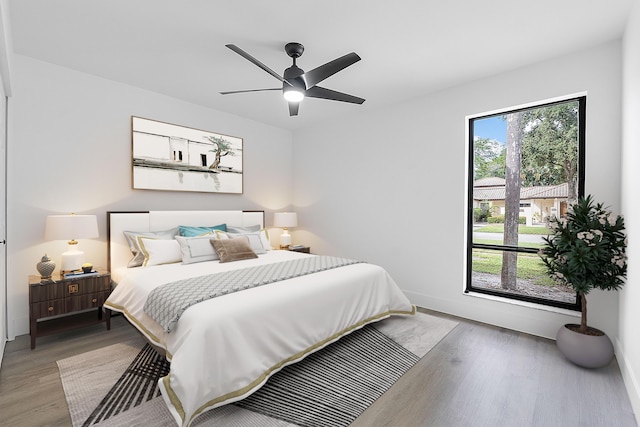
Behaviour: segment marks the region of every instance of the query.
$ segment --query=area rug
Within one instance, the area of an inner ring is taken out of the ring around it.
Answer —
[[[233,427],[238,426],[282,427],[287,426],[347,426],[352,422],[456,326],[457,322],[420,313],[413,316],[392,317],[364,327],[277,373],[261,388],[246,399],[202,414],[192,425]],[[58,361],[59,370],[72,421],[73,426],[175,426],[174,422],[159,393],[156,381],[168,372],[169,364],[140,338],[110,346]]]

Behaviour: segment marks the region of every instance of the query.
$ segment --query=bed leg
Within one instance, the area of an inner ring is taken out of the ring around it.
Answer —
[[[111,328],[111,310],[106,308],[103,306],[104,315],[107,329],[108,330],[112,329]]]

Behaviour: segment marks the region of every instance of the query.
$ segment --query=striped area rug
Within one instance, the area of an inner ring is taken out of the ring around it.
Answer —
[[[160,390],[158,386],[158,380],[169,373],[170,364],[152,348],[149,344],[145,344],[141,351],[137,354],[133,361],[109,391],[82,425],[89,426],[97,424],[150,400],[160,396]]]
[[[352,422],[389,388],[457,324],[452,321],[420,313],[410,317],[395,317],[364,327],[277,373],[260,389],[246,399],[205,413],[195,421],[193,425],[218,426],[263,426],[267,427],[294,426],[347,426]],[[141,425],[168,426],[175,425],[159,394],[157,380],[168,372],[169,364],[142,340],[116,345],[58,361],[63,385],[74,427],[83,426],[122,426]],[[96,358],[103,361],[97,367]]]
[[[308,356],[300,362],[286,367],[271,378],[261,389],[242,401],[235,404],[240,407],[302,426],[347,426],[420,359],[415,355],[379,331],[374,326],[368,325],[321,350]]]

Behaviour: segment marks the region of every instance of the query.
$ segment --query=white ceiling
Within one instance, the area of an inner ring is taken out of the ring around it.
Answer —
[[[582,49],[621,37],[627,17],[634,0],[587,1],[583,0],[396,0],[326,0],[320,1],[266,0],[8,0],[13,49],[16,53],[142,88],[286,129],[295,129],[337,116],[353,114]],[[299,117],[289,117],[286,103],[278,91],[222,96],[219,91],[279,87],[279,81],[224,46],[234,43],[279,73],[292,64],[282,47],[289,41],[301,42],[306,50],[297,65],[307,71],[354,50],[363,60],[320,83],[325,87],[365,98],[366,103],[359,105],[309,98],[301,103]]]

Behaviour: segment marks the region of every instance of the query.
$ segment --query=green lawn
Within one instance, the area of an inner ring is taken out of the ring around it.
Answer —
[[[544,264],[537,254],[518,253],[517,277],[523,279],[529,279],[540,285],[549,286],[554,286],[554,282],[548,277]],[[502,266],[502,252],[482,249],[473,249],[472,259],[473,258],[472,271],[481,272],[500,275]]]
[[[519,225],[518,230],[519,234],[527,234],[548,235],[552,232],[546,227],[538,226],[531,226]],[[479,232],[500,233],[504,233],[504,224],[489,224],[474,230]]]
[[[556,285],[548,276],[546,270],[545,265],[537,254],[519,253],[517,267],[517,277],[521,279],[528,279],[539,285],[550,286]],[[473,260],[472,271],[501,275],[502,266],[502,251],[479,249],[473,249]],[[502,244],[502,240],[504,229],[504,224],[488,224],[473,231],[491,233],[496,233],[496,239],[473,239],[473,243],[486,244]],[[518,234],[550,235],[550,231],[547,227],[519,225]],[[532,248],[540,248],[545,245],[541,243],[518,242],[518,246]]]

